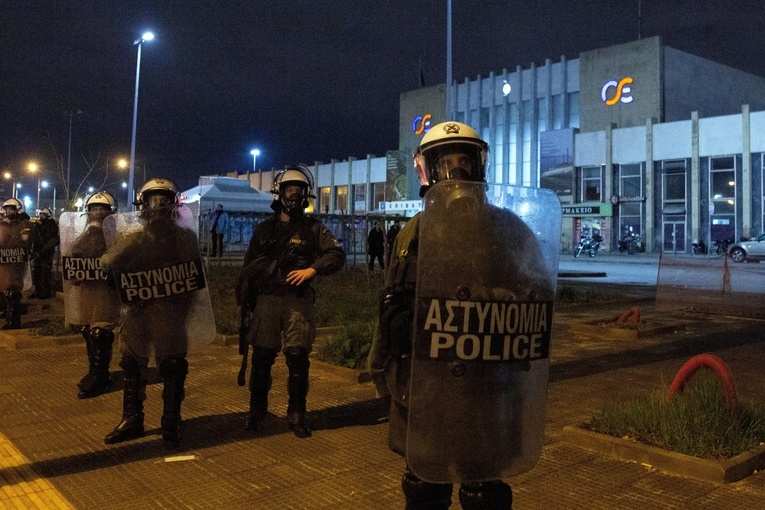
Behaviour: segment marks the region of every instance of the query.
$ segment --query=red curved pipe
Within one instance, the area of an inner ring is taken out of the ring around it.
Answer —
[[[678,372],[670,386],[666,397],[669,402],[674,394],[682,392],[686,384],[690,379],[699,369],[704,368],[712,370],[716,375],[723,387],[726,412],[732,413],[736,411],[738,407],[738,399],[734,381],[731,373],[726,363],[718,357],[712,354],[700,354],[693,357],[684,364]]]
[[[631,318],[634,324],[638,325],[640,322],[640,309],[638,306],[634,306],[627,309],[616,321],[621,323],[626,322]]]

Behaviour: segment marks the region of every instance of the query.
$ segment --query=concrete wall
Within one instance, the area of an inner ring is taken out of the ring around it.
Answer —
[[[580,124],[582,132],[603,130],[612,123],[621,128],[645,125],[645,119],[650,118],[663,122],[662,87],[662,53],[661,38],[653,37],[624,44],[582,53],[580,57]],[[608,101],[617,97],[617,88],[615,84],[626,78],[631,78],[633,82],[626,85],[618,101],[612,105],[607,105],[603,98],[604,93]]]
[[[720,116],[740,112],[742,104],[749,104],[752,111],[765,109],[765,78],[738,70],[670,47],[664,47],[664,83],[665,121],[687,119],[691,111],[698,111],[700,117]]]

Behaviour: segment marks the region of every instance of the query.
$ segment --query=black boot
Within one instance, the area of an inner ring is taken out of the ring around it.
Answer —
[[[461,505],[464,510],[512,510],[512,489],[507,483],[497,480],[479,483],[468,483],[462,484],[459,493],[459,498]]]
[[[307,350],[299,347],[290,347],[285,352],[286,362],[289,370],[288,383],[288,393],[289,397],[287,414],[290,427],[296,437],[301,438],[311,437],[312,433],[306,421],[306,398],[309,387],[309,382],[308,378],[310,363]]]
[[[5,292],[6,312],[5,318],[7,322],[0,329],[6,330],[19,329],[21,326],[21,299],[22,297],[21,292]]]
[[[163,359],[159,367],[159,371],[164,381],[164,385],[162,394],[164,407],[161,424],[163,443],[170,446],[176,446],[180,443],[181,429],[181,404],[184,399],[184,385],[188,370],[188,363],[185,358],[179,357]]]
[[[113,444],[141,437],[144,433],[144,423],[143,402],[145,398],[145,387],[146,383],[142,378],[140,365],[136,359],[128,355],[123,355],[120,365],[123,369],[124,373],[123,415],[120,423],[105,438],[105,444]]]
[[[250,398],[249,411],[247,417],[245,430],[258,430],[260,423],[266,417],[268,406],[268,394],[272,384],[271,369],[277,353],[272,349],[257,347],[253,347],[253,351],[251,361],[251,371],[249,384],[250,394]]]
[[[405,496],[406,500],[405,510],[448,510],[451,504],[451,496],[453,488],[451,484],[438,484],[426,482],[414,475],[407,466],[404,474],[402,478],[402,490]]]
[[[90,368],[92,365],[92,355],[93,357],[92,349],[93,351],[92,343],[90,339],[90,330],[89,326],[83,326],[80,331],[86,343],[86,349],[89,365],[89,370],[87,374],[79,381],[78,386],[78,390],[91,384],[91,380],[92,378]]]
[[[96,327],[89,330],[89,339],[88,343],[89,347],[89,372],[87,381],[82,385],[78,394],[78,398],[83,399],[94,397],[107,392],[111,384],[109,373],[109,367],[112,356],[112,345],[114,340],[114,336],[113,332],[104,328],[100,328]]]

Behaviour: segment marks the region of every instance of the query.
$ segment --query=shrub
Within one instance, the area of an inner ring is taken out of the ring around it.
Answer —
[[[362,370],[366,367],[366,359],[370,349],[376,322],[369,322],[365,323],[358,322],[342,326],[342,332],[328,341],[318,346],[316,350],[317,359],[350,368]]]

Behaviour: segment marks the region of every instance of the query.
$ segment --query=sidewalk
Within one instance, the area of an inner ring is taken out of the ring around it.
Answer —
[[[312,362],[308,412],[314,428],[313,438],[296,439],[286,425],[286,368],[282,355],[275,364],[269,416],[262,431],[255,433],[242,430],[249,392],[235,383],[240,361],[236,346],[211,345],[191,353],[183,413],[185,426],[182,445],[175,450],[163,447],[159,430],[162,402],[159,378],[152,378],[145,404],[147,434],[138,440],[107,447],[102,439],[121,418],[120,369],[113,363],[114,391],[90,400],[76,400],[76,383],[86,370],[85,346],[77,339],[57,345],[51,338],[14,344],[0,339],[0,508],[151,509],[403,509],[404,501],[399,487],[405,461],[387,449],[387,411],[380,404],[370,383],[357,384],[347,371],[316,361]],[[765,333],[761,323],[726,317],[693,318],[684,331],[635,340],[620,340],[570,331],[572,321],[611,319],[633,303],[642,306],[644,316],[651,317],[650,292],[629,291],[633,300],[594,305],[559,306],[556,312],[544,448],[540,461],[530,472],[508,479],[514,490],[515,509],[752,509],[765,507],[765,473],[757,473],[737,483],[719,484],[666,474],[648,466],[609,457],[578,447],[563,439],[562,427],[582,423],[609,398],[628,398],[671,378],[691,355],[711,351],[729,364],[742,400],[761,399],[765,392],[763,373]],[[24,323],[43,313],[57,313],[62,305],[57,299],[49,310],[31,309]],[[459,508],[455,490],[452,509]]]

